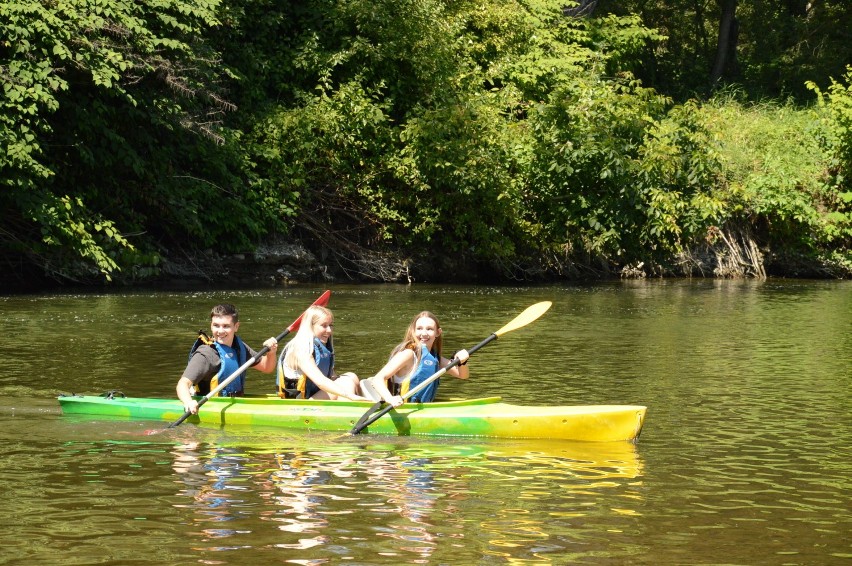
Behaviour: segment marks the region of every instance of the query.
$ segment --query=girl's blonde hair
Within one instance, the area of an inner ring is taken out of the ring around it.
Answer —
[[[299,370],[297,356],[299,351],[304,352],[313,353],[314,336],[313,331],[313,327],[320,319],[328,317],[333,324],[334,318],[332,312],[328,309],[322,306],[311,306],[304,313],[298,330],[295,336],[285,347],[286,351],[284,356],[285,364],[289,367],[295,370]],[[329,337],[327,347],[333,351],[332,337]]]
[[[413,318],[406,331],[403,341],[396,346],[391,353],[391,357],[397,353],[405,349],[409,349],[413,350],[417,359],[420,357],[420,348],[416,347],[419,342],[416,336],[416,327],[417,321],[421,318],[430,318],[435,322],[436,330],[440,330],[441,326],[436,316],[429,311],[422,311]],[[434,341],[430,352],[440,360],[442,353],[442,334],[438,334]]]

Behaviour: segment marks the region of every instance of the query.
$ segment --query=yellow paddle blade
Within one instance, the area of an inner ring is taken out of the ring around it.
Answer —
[[[522,327],[534,321],[544,314],[553,304],[549,301],[543,301],[531,306],[526,309],[514,319],[499,330],[494,333],[499,337],[506,333]]]

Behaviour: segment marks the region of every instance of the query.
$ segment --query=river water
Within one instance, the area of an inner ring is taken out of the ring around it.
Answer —
[[[7,337],[0,344],[2,358],[0,422],[0,487],[8,495],[0,523],[0,564],[678,564],[777,565],[852,564],[852,282],[667,280],[535,287],[331,286],[338,368],[366,376],[380,367],[415,312],[429,308],[442,320],[446,352],[475,345],[536,301],[551,300],[554,306],[537,322],[502,336],[472,356],[470,381],[442,380],[441,397],[502,396],[508,402],[527,405],[641,404],[649,407],[644,431],[636,444],[361,435],[341,440],[337,434],[206,427],[190,424],[163,431],[164,423],[62,416],[55,397],[62,393],[98,394],[117,389],[130,396],[171,396],[197,329],[208,327],[210,306],[223,300],[235,303],[241,311],[241,336],[253,346],[282,331],[324,290],[319,287],[222,291],[158,291],[0,296]],[[252,371],[247,385],[250,392],[272,392],[273,377]]]

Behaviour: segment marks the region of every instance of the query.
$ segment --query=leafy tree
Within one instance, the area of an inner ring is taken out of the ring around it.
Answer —
[[[215,239],[235,226],[215,211],[226,207],[208,206],[210,177],[202,169],[217,157],[227,156],[228,133],[217,129],[222,113],[233,109],[216,88],[221,74],[216,55],[200,38],[204,29],[218,24],[215,14],[218,1],[145,0],[84,1],[70,0],[49,3],[26,0],[0,3],[0,71],[5,95],[0,103],[0,135],[7,150],[0,159],[0,175],[7,183],[2,193],[4,230],[0,235],[2,246],[58,278],[109,280],[122,263],[153,266],[158,259],[154,249],[143,250],[133,244],[134,234],[149,232],[147,241],[207,235]],[[232,183],[235,175],[223,168],[213,182]],[[222,230],[211,230],[199,220],[212,211],[206,222],[221,222]],[[232,205],[240,206],[240,199],[230,199]],[[204,139],[186,135],[190,131]]]
[[[156,272],[159,258],[202,250],[251,251],[258,241],[283,235],[301,239],[353,276],[395,281],[411,272],[480,273],[526,278],[605,266],[618,269],[647,264],[657,273],[673,272],[697,250],[734,235],[753,249],[795,248],[795,252],[848,267],[849,218],[848,87],[820,79],[837,62],[827,50],[843,55],[845,5],[837,1],[687,2],[683,0],[562,2],[555,0],[309,0],[305,2],[149,0],[83,0],[0,2],[0,68],[5,96],[0,100],[0,176],[3,180],[0,245],[7,261],[25,261],[57,278],[84,280],[143,277]],[[708,103],[674,101],[739,80],[754,93],[791,92],[790,85],[807,75],[822,105],[810,112],[783,105],[750,106],[719,96]],[[823,42],[808,65],[792,66],[817,28]],[[719,40],[720,21],[727,21],[728,39]]]
[[[286,17],[272,17],[273,22],[288,22],[291,32],[287,48],[294,62],[289,65],[298,78],[288,84],[297,87],[274,108],[258,106],[249,146],[259,186],[276,192],[280,201],[289,203],[298,219],[293,228],[337,254],[343,264],[361,275],[385,277],[375,251],[395,249],[425,255],[430,247],[456,250],[481,259],[512,250],[511,233],[514,205],[503,199],[512,180],[495,184],[495,171],[507,165],[504,108],[508,102],[482,88],[489,78],[467,53],[480,46],[472,41],[474,4],[420,0],[372,2],[354,0],[334,3],[317,2],[300,11],[285,8]],[[236,64],[236,71],[272,90],[278,80],[256,67]],[[404,262],[400,259],[392,273],[402,273]],[[483,217],[483,205],[495,214]],[[235,34],[228,41],[242,43]],[[261,41],[263,50],[273,47]],[[406,18],[395,17],[402,10]]]
[[[828,166],[824,189],[821,193],[820,209],[824,210],[822,237],[817,240],[821,250],[849,270],[852,265],[852,66],[848,66],[842,82],[833,80],[825,93],[814,82],[807,85],[817,93],[819,105],[817,110],[822,128],[816,138],[826,153]]]
[[[623,15],[632,13],[640,16],[644,25],[658,31],[667,38],[658,48],[645,54],[641,64],[634,69],[647,84],[681,100],[696,95],[707,97],[717,88],[733,84],[742,85],[754,98],[792,95],[801,101],[809,97],[804,83],[809,80],[826,87],[830,76],[841,76],[845,64],[852,58],[852,43],[849,32],[852,15],[852,4],[844,0],[824,0],[817,2],[802,0],[754,0],[746,3],[733,0],[628,0],[624,1],[600,0],[595,16],[611,13]]]

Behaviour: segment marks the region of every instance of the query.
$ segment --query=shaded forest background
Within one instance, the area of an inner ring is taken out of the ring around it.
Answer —
[[[616,276],[849,277],[852,271],[852,3],[845,0],[585,0],[578,2],[490,0],[210,0],[20,0],[0,3],[0,141],[0,257],[3,285],[138,283],[163,278],[177,262],[194,266],[198,276],[214,281],[231,258],[257,257],[278,246],[296,246],[336,278],[364,281],[534,281]]]

